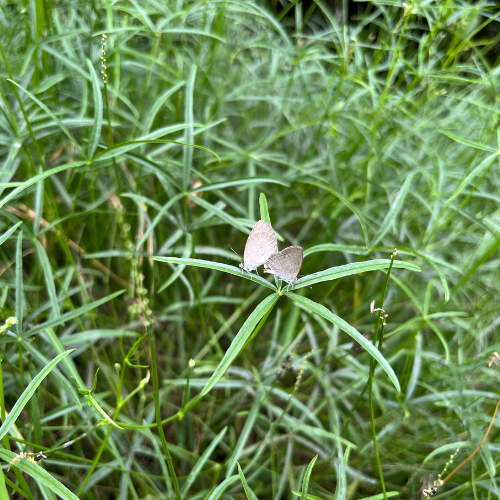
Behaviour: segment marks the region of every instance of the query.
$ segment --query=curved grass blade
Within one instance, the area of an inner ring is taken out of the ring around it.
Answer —
[[[161,209],[153,221],[145,232],[143,236],[138,243],[136,247],[136,251],[139,251],[140,247],[142,246],[149,236],[154,229],[171,207],[179,200],[185,195],[180,193],[167,202]]]
[[[224,437],[227,431],[227,425],[221,431],[213,440],[204,452],[195,465],[189,474],[182,488],[181,492],[182,498],[185,498],[191,486],[198,476],[202,471],[205,464],[208,459],[220,442]]]
[[[47,253],[38,239],[35,239],[34,242],[38,256],[45,280],[47,292],[49,296],[53,311],[54,315],[60,316],[60,312],[56,289],[55,286],[55,282],[50,263]]]
[[[240,186],[245,186],[255,184],[270,183],[277,184],[289,187],[289,184],[283,181],[276,179],[265,177],[249,177],[217,182],[203,185],[199,187],[191,189],[189,193],[209,191],[227,188],[227,187]]]
[[[267,287],[274,291],[276,290],[276,287],[271,283],[262,277],[257,275],[250,275],[249,273],[243,272],[240,268],[233,266],[216,262],[197,259],[188,259],[173,257],[152,257],[152,259],[161,262],[166,262],[176,264],[181,264],[190,265],[203,268],[212,269],[231,274],[250,280]]]
[[[0,428],[0,441],[8,432],[17,419],[19,415],[34,393],[40,384],[61,359],[68,355],[73,350],[68,350],[58,355],[35,376],[16,402],[14,406]]]
[[[227,478],[231,476],[251,433],[254,427],[264,395],[260,392],[257,393],[242,430],[239,435],[238,440],[232,454],[229,462],[227,466],[226,477]]]
[[[448,205],[459,196],[462,192],[475,177],[479,175],[485,170],[489,168],[496,159],[498,159],[498,153],[494,153],[489,155],[474,168],[460,183],[446,202],[446,205]]]
[[[244,323],[229,347],[219,365],[214,372],[201,392],[199,397],[202,397],[210,391],[225,373],[232,363],[240,353],[243,347],[255,328],[263,317],[274,307],[279,298],[279,294],[272,294],[265,299],[257,306]]]
[[[411,172],[407,177],[384,219],[380,225],[378,230],[373,238],[371,246],[377,245],[380,241],[390,229],[401,209],[409,189],[415,173]]]
[[[349,264],[335,267],[310,275],[301,278],[294,283],[293,289],[297,289],[317,283],[321,282],[334,280],[342,277],[361,273],[369,271],[388,269],[391,262],[389,259],[376,259],[374,260]],[[399,261],[395,261],[393,265],[394,268],[400,268],[410,270],[410,271],[421,272],[421,269],[417,266],[407,262]]]
[[[68,138],[75,148],[83,154],[82,148],[80,145],[71,134],[67,128],[53,112],[42,102],[31,93],[19,84],[12,79],[6,79],[11,83],[20,89],[42,109],[49,116],[50,116],[61,130]]]
[[[223,494],[226,488],[228,487],[239,479],[239,475],[233,475],[233,476],[226,478],[223,482],[219,484],[215,490],[212,493],[208,499],[209,500],[218,500]]]
[[[339,199],[343,203],[352,211],[357,218],[360,223],[363,233],[365,242],[365,246],[368,247],[369,245],[368,234],[366,225],[361,215],[355,207],[344,197],[339,193],[328,186],[316,182],[308,181],[305,183],[312,185],[329,192]]]
[[[254,493],[248,485],[240,465],[238,464],[238,470],[239,476],[241,480],[245,494],[248,500],[258,500],[258,499]]]
[[[34,184],[50,176],[69,169],[79,167],[87,163],[83,161],[80,161],[62,165],[46,171],[33,177],[29,179],[20,186],[12,191],[5,197],[0,201],[0,208],[1,208],[18,194]]]
[[[222,377],[232,363],[238,356],[241,352],[247,341],[263,317],[269,313],[279,299],[279,294],[272,294],[265,299],[257,306],[244,323],[226,351],[220,363],[211,376],[199,395],[194,398],[187,404],[183,413],[186,413],[197,404],[199,400],[212,390],[212,389]]]
[[[11,464],[15,459],[15,466],[33,478],[37,482],[44,485],[64,500],[78,500],[78,497],[68,489],[48,472],[36,463],[26,458],[20,459],[14,452],[4,449],[0,449],[0,458],[6,462]]]
[[[143,134],[148,134],[155,119],[158,113],[168,99],[170,97],[185,84],[184,80],[175,85],[171,88],[166,91],[159,97],[158,97],[148,113],[143,126]]]
[[[94,116],[94,124],[92,130],[91,137],[88,146],[88,159],[92,158],[97,148],[101,134],[103,119],[103,101],[98,79],[94,68],[90,60],[86,60],[90,73],[93,93],[94,109],[95,107]]]
[[[88,164],[96,161],[100,161],[114,158],[122,154],[130,151],[138,147],[143,144],[149,143],[154,144],[162,144],[167,143],[176,144],[192,148],[200,149],[208,152],[214,155],[220,162],[220,158],[215,152],[205,147],[172,140],[148,139],[144,139],[142,140],[130,141],[114,145],[100,152],[91,158],[88,162]]]
[[[88,304],[64,314],[59,317],[41,324],[30,330],[23,337],[26,338],[38,333],[48,328],[51,328],[55,326],[76,318],[92,310],[124,293],[127,290],[121,290],[103,298]]]
[[[443,130],[439,130],[440,133],[446,136],[454,141],[463,145],[477,149],[491,152],[498,153],[496,149],[486,145],[465,139],[459,137],[449,132]]]
[[[354,245],[332,244],[319,244],[304,250],[304,258],[312,254],[320,252],[331,252],[336,251],[341,252],[345,252],[357,255],[367,255],[369,252],[367,248],[359,246]]]
[[[182,273],[187,265],[184,264],[179,264],[173,273],[161,287],[159,288],[157,293],[160,293],[170,286]],[[191,254],[193,250],[193,239],[192,234],[186,232],[186,239],[185,246],[183,254],[181,258],[189,259]]]
[[[250,234],[250,230],[244,226],[237,220],[233,217],[224,211],[213,205],[202,198],[188,193],[188,198],[195,203],[222,220],[227,223],[231,225],[240,231],[246,234]]]
[[[270,226],[271,224],[270,218],[269,214],[267,201],[266,197],[264,193],[260,193],[259,200],[260,210],[261,216],[261,220],[263,220],[269,224]]]
[[[307,468],[303,481],[302,486],[302,490],[300,500],[307,500],[307,493],[309,485],[310,477],[315,463],[318,457],[318,455],[316,455],[311,461]]]
[[[193,113],[193,99],[194,85],[198,66],[194,65],[191,68],[186,87],[185,103],[184,114],[185,122],[187,125],[185,132],[185,141],[188,145],[192,143],[194,138],[193,131],[194,114]],[[185,190],[188,190],[191,172],[193,156],[193,151],[190,147],[186,146],[183,149],[183,185]]]
[[[6,488],[5,477],[3,471],[0,470],[0,500],[9,500],[9,498],[8,493]]]
[[[109,417],[109,416],[97,402],[93,396],[89,394],[88,397],[89,398],[89,402],[98,412],[108,423],[121,430],[122,429],[124,428],[121,427]]]
[[[376,347],[368,340],[364,337],[353,327],[341,318],[330,311],[324,306],[304,297],[291,292],[284,294],[289,297],[303,307],[307,311],[317,314],[337,326],[343,331],[349,335],[363,347],[380,365],[386,373],[398,392],[402,391],[397,377],[394,371],[388,362]]]

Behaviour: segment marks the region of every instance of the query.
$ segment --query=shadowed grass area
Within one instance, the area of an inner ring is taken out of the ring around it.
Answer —
[[[0,477],[0,498],[129,499],[346,499],[421,498],[421,489],[436,485],[440,498],[500,498],[498,479],[498,423],[493,425],[481,450],[442,486],[438,483],[482,443],[500,394],[499,279],[499,120],[498,11],[491,2],[361,2],[336,8],[324,2],[181,1],[137,0],[0,2],[0,406],[3,473]],[[230,247],[242,256],[248,234],[259,218],[273,224],[280,249],[300,244],[305,256],[299,280],[289,291],[268,276],[243,274]]]

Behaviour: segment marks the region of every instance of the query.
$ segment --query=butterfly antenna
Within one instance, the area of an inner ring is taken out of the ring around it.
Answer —
[[[240,255],[230,246],[232,245],[228,245],[231,250],[237,255],[239,259],[241,259]]]

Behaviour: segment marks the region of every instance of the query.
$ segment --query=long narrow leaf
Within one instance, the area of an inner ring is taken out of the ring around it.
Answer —
[[[329,281],[356,274],[363,273],[369,271],[388,269],[391,261],[388,259],[376,259],[371,261],[359,262],[335,267],[324,270],[314,274],[308,275],[296,281],[293,286],[293,289],[297,289],[317,283],[325,281]],[[410,263],[402,261],[395,261],[393,265],[394,268],[400,268],[418,272],[421,271],[419,267]]]
[[[215,490],[212,493],[208,499],[209,500],[218,500],[223,494],[226,488],[228,488],[228,487],[239,479],[239,475],[233,475],[233,476],[226,478],[223,482],[219,484]]]
[[[38,333],[48,328],[51,328],[76,318],[92,310],[124,293],[126,290],[121,290],[91,303],[87,304],[69,312],[64,314],[59,317],[46,322],[42,324],[37,326],[26,333],[24,337],[29,337]]]
[[[189,191],[190,193],[195,192],[200,193],[198,192],[210,191],[227,188],[227,187],[242,186],[250,186],[254,184],[258,184],[267,183],[277,184],[289,187],[289,184],[281,180],[265,177],[249,177],[217,182],[209,184],[205,184],[199,187],[194,188]]]
[[[194,139],[193,130],[194,115],[193,108],[193,98],[194,86],[197,70],[197,66],[193,65],[190,71],[186,87],[184,114],[184,121],[186,122],[187,126],[185,133],[185,142],[188,144],[192,144]],[[193,152],[192,148],[185,146],[183,150],[183,184],[184,190],[187,190],[189,186],[193,156]]]
[[[179,200],[185,195],[181,193],[175,196],[164,205],[148,228],[145,233],[136,246],[136,251],[138,251],[147,239],[151,233],[157,225],[162,219],[171,207]]]
[[[319,244],[304,250],[304,258],[312,254],[319,252],[331,252],[336,251],[341,252],[345,252],[357,255],[367,255],[369,250],[364,247],[354,245],[332,244],[326,243],[328,244]]]
[[[265,299],[257,306],[244,323],[229,347],[219,365],[214,372],[200,394],[201,397],[207,394],[216,384],[225,373],[232,363],[240,353],[243,347],[255,328],[258,324],[263,316],[267,314],[269,310],[273,308],[279,298],[279,294],[272,294]]]
[[[16,294],[15,292],[16,306],[17,330],[18,335],[21,335],[23,326],[24,304],[23,279],[22,249],[23,231],[20,231],[17,239],[16,252]]]
[[[182,498],[186,498],[186,496],[190,488],[193,483],[201,473],[205,464],[220,442],[224,437],[227,431],[227,427],[224,427],[215,438],[211,442],[190,472],[182,488],[181,495],[182,493]]]
[[[318,457],[318,455],[316,455],[311,461],[307,468],[302,484],[302,490],[300,500],[307,500],[307,493],[309,485],[310,477],[315,463]]]
[[[344,197],[339,193],[330,187],[320,183],[314,182],[307,182],[307,184],[313,185],[321,189],[328,191],[336,197],[352,211],[355,215],[360,223],[363,233],[366,247],[368,247],[368,234],[366,224],[363,218],[356,208]]]
[[[245,494],[248,500],[258,500],[256,496],[249,486],[246,480],[240,465],[238,464],[238,470],[239,476],[241,480]]]
[[[209,212],[210,212],[225,222],[231,225],[245,234],[249,234],[250,230],[248,229],[233,217],[224,211],[213,205],[202,198],[195,196],[191,194],[188,194],[189,199]]]
[[[60,316],[59,302],[58,303],[54,277],[52,271],[51,265],[46,252],[39,240],[35,238],[34,242],[42,269],[44,275],[47,292],[49,296],[53,311],[56,316]]]
[[[403,204],[409,189],[415,173],[411,173],[406,179],[398,194],[392,204],[391,207],[386,215],[372,241],[372,247],[378,244],[380,241],[391,228],[396,218],[403,206]]]
[[[276,293],[269,296],[265,299],[257,306],[244,323],[226,351],[220,363],[211,376],[207,383],[198,396],[192,399],[186,406],[184,410],[187,412],[197,404],[199,400],[212,390],[212,389],[223,376],[231,364],[239,355],[246,343],[246,342],[263,317],[273,308],[280,296]]]
[[[20,193],[39,181],[58,173],[74,168],[79,167],[86,164],[86,162],[80,161],[62,165],[46,171],[33,177],[29,179],[20,186],[12,191],[0,201],[0,208],[6,205],[9,201],[15,197]]]
[[[0,236],[0,245],[2,245],[15,231],[23,222],[24,221],[20,221],[14,226],[5,232],[5,233]]]
[[[386,373],[398,392],[402,391],[397,377],[394,371],[388,362],[374,345],[354,328],[341,318],[334,314],[325,307],[307,298],[291,292],[285,294],[299,304],[306,310],[319,315],[338,327],[343,331],[349,335],[363,347],[380,365]]]
[[[440,133],[448,137],[454,141],[463,145],[477,149],[496,153],[498,151],[490,146],[479,143],[462,138],[456,135],[444,130],[439,130]]]
[[[32,396],[35,391],[44,379],[57,364],[62,359],[69,354],[72,350],[63,352],[57,356],[36,375],[17,400],[14,406],[0,428],[0,440],[8,433],[11,427],[15,422],[21,412]]]
[[[64,500],[78,500],[78,497],[68,489],[41,466],[27,458],[19,458],[14,452],[4,449],[0,449],[0,458],[8,463],[15,461],[15,465],[22,471],[31,476],[35,481],[44,485]]]
[[[92,130],[91,137],[88,146],[88,159],[92,158],[96,150],[99,143],[103,120],[103,105],[102,96],[97,75],[91,62],[88,58],[86,61],[91,77],[94,106],[94,124]]]
[[[272,290],[276,290],[276,287],[271,283],[258,275],[250,274],[237,267],[225,264],[209,261],[197,259],[187,259],[172,257],[152,257],[152,259],[161,262],[166,262],[176,264],[183,264],[198,267],[217,270],[238,276],[242,278],[250,280],[267,287]]]
[[[114,158],[132,150],[143,144],[151,143],[152,144],[161,144],[168,143],[181,145],[187,147],[200,149],[208,152],[212,154],[220,161],[219,156],[211,150],[205,147],[200,146],[172,140],[150,139],[145,139],[143,140],[129,141],[111,146],[92,157],[88,162],[89,164],[96,161],[101,161]]]

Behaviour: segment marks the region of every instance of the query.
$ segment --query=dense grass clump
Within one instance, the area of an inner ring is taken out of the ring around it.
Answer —
[[[474,451],[486,433],[500,394],[498,322],[500,221],[499,118],[498,16],[492,2],[375,1],[331,8],[327,2],[175,1],[0,0],[0,253],[0,406],[3,473],[0,477],[0,498],[78,498],[307,499],[420,498],[422,489],[435,485],[441,498],[500,498],[498,479],[498,424],[493,425],[480,451],[443,484],[439,482]],[[249,232],[260,217],[271,222],[281,246],[300,245],[306,250],[301,279],[289,292],[270,279],[241,273],[229,244],[241,255]]]

